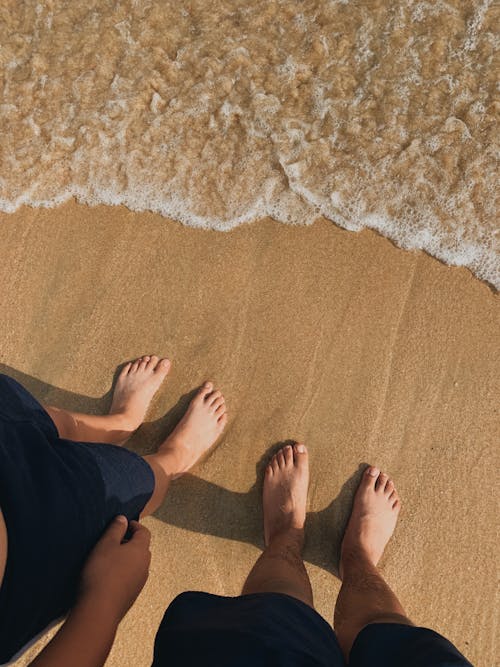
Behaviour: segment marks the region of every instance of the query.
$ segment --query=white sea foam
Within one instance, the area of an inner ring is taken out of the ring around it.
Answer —
[[[493,56],[498,47],[493,2],[485,0],[459,2],[400,0],[394,3],[350,2],[346,0],[307,0],[298,6],[288,0],[196,0],[185,6],[166,0],[103,0],[92,4],[58,0],[46,4],[27,0],[4,8],[0,30],[0,64],[4,73],[0,109],[0,210],[11,213],[21,206],[55,206],[73,197],[84,204],[124,205],[135,211],[153,211],[192,226],[226,230],[267,215],[287,224],[310,224],[321,214],[349,230],[373,228],[405,248],[422,249],[449,264],[466,266],[499,289],[500,271],[497,222],[498,104]]]

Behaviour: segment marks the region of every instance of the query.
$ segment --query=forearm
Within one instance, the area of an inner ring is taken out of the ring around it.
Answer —
[[[78,603],[70,613],[65,622],[58,632],[45,648],[30,665],[30,667],[83,667],[99,667],[103,666],[111,649],[119,622],[117,615],[109,604],[88,599]]]

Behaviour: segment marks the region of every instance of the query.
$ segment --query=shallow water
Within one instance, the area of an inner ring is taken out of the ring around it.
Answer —
[[[2,71],[0,107],[0,210],[12,212],[22,205],[54,206],[73,196],[86,204],[124,204],[135,211],[152,210],[190,225],[225,230],[267,214],[284,223],[309,224],[321,214],[350,230],[373,227],[405,248],[421,248],[448,263],[466,266],[500,289],[500,267],[496,216],[496,121],[500,104],[495,99],[495,51],[498,47],[499,12],[490,0],[416,1],[356,0],[201,0],[181,2],[154,0],[87,0],[84,4],[68,0],[4,0],[0,8],[0,64]]]

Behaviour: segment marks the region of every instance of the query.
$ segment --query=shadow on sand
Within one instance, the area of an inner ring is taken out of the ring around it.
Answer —
[[[274,453],[285,444],[293,444],[290,440],[271,445],[256,464],[255,482],[247,492],[241,493],[232,491],[190,474],[186,474],[173,484],[163,505],[155,514],[156,518],[168,524],[195,532],[247,543],[262,548],[262,485],[264,468]],[[346,523],[351,510],[353,497],[366,464],[361,462],[358,468],[344,484],[336,498],[323,510],[307,513],[305,560],[337,576],[340,546]],[[93,398],[60,389],[4,364],[0,364],[0,372],[17,380],[41,402],[70,410],[95,414],[105,414],[111,405],[112,389],[100,398]],[[153,452],[179,421],[195,391],[182,396],[175,406],[159,420],[143,424],[140,430],[126,443],[128,448],[142,455]]]

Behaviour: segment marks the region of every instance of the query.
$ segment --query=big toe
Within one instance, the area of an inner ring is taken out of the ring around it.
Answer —
[[[374,466],[369,466],[364,472],[360,484],[360,488],[366,490],[374,490],[377,481],[381,473],[380,469]]]
[[[171,365],[171,361],[167,358],[163,358],[161,359],[155,363],[154,370],[157,373],[165,374],[169,372]]]
[[[212,382],[210,381],[206,381],[199,389],[197,394],[197,398],[205,399],[213,390],[214,386]]]
[[[296,443],[293,448],[293,452],[294,464],[298,467],[308,466],[308,452],[306,446],[302,443]]]

